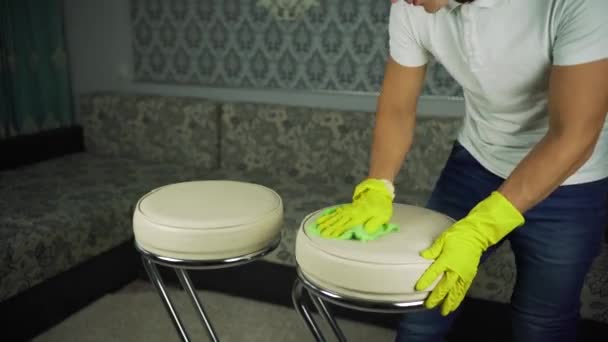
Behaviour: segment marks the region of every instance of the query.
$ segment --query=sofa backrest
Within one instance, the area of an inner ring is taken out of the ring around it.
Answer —
[[[271,177],[288,177],[309,179],[316,182],[339,182],[353,184],[367,176],[375,117],[373,113],[363,112],[355,112],[249,103],[224,103],[222,107],[221,126],[221,167]],[[446,118],[418,118],[414,145],[404,166],[395,182],[412,190],[430,191],[436,180],[450,151],[460,123],[460,119]]]
[[[397,177],[396,183],[404,186],[408,189],[425,192],[431,192],[444,166],[451,151],[461,125],[462,118],[419,117],[417,121],[413,145],[401,170]]]
[[[80,97],[80,115],[79,120],[83,127],[85,147],[87,151],[95,154],[136,159],[145,161],[179,163],[204,169],[216,169],[219,164],[219,104],[208,99],[162,96],[106,94],[88,94]]]

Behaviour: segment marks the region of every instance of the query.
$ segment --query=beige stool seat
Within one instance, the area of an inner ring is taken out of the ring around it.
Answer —
[[[399,224],[400,230],[373,241],[364,242],[329,239],[309,235],[304,228],[313,223],[324,209],[322,209],[307,216],[300,226],[296,241],[296,259],[301,272],[306,278],[320,288],[346,298],[353,298],[365,301],[398,303],[423,300],[436,283],[426,291],[418,291],[414,289],[416,282],[432,262],[419,256],[420,251],[430,246],[434,239],[455,221],[451,218],[428,209],[409,205],[395,203],[391,223]]]
[[[139,247],[152,254],[163,257],[185,260],[219,260],[241,256],[256,252],[266,247],[273,241],[279,238],[283,221],[283,204],[280,196],[273,190],[257,184],[222,180],[184,182],[168,185],[156,189],[143,196],[138,202],[134,211],[133,224],[135,239]]]

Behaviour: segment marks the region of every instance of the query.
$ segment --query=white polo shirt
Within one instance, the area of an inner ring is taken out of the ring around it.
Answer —
[[[548,130],[548,87],[549,73],[552,65],[574,65],[608,58],[608,0],[477,0],[470,4],[462,5],[452,1],[449,6],[434,14],[426,13],[422,7],[412,6],[401,0],[392,5],[389,22],[390,54],[395,61],[405,66],[419,66],[427,63],[429,55],[433,55],[463,88],[467,112],[457,139],[483,166],[500,177],[507,178],[516,166],[543,137]],[[591,158],[573,175],[563,185],[588,182],[608,177],[608,120]]]

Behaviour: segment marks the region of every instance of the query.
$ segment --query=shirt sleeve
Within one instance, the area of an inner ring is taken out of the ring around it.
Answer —
[[[392,4],[390,9],[389,26],[389,44],[390,56],[399,64],[410,67],[417,67],[428,63],[428,53],[419,43],[415,38],[409,18],[407,4],[403,1],[397,1]]]
[[[577,0],[575,1],[562,1],[563,7],[558,15],[558,19],[553,47],[553,65],[573,65],[586,63],[608,58],[608,0]]]

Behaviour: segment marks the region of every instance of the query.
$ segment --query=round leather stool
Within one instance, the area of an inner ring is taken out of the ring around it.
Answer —
[[[363,242],[328,239],[308,234],[306,228],[316,220],[324,209],[312,213],[304,219],[297,234],[295,250],[298,276],[293,286],[292,295],[294,306],[317,341],[325,341],[321,331],[313,319],[303,300],[305,294],[309,295],[312,302],[320,314],[329,324],[339,341],[347,341],[325,302],[356,310],[385,313],[404,313],[423,309],[423,302],[438,281],[424,291],[415,291],[415,284],[432,262],[421,257],[418,253],[431,245],[439,234],[453,224],[454,220],[444,215],[425,208],[395,203],[391,222],[400,226],[400,230],[373,241]]]
[[[138,202],[134,211],[133,224],[136,246],[142,256],[143,263],[165,306],[181,339],[186,342],[190,339],[167,292],[156,265],[161,265],[174,269],[181,283],[194,305],[207,330],[212,341],[219,341],[188,275],[187,269],[208,269],[238,266],[262,257],[276,248],[280,241],[280,235],[283,222],[283,205],[281,197],[274,191],[261,185],[234,181],[214,180],[210,181],[196,181],[172,184],[155,189],[142,197]]]

